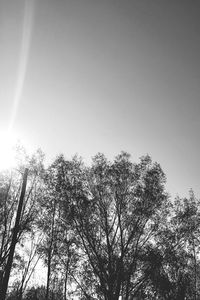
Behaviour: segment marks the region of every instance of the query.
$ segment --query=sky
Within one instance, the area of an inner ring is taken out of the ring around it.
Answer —
[[[199,15],[200,1],[170,0],[19,0],[0,0],[0,130],[4,131],[10,128],[35,149],[41,147],[49,161],[62,152],[68,159],[77,153],[87,161],[98,152],[102,152],[111,160],[123,150],[130,153],[133,161],[137,162],[142,155],[149,154],[153,160],[159,162],[167,177],[167,190],[172,195],[188,196],[188,192],[191,187],[199,198],[200,194],[200,161],[199,157],[200,107],[200,20]]]

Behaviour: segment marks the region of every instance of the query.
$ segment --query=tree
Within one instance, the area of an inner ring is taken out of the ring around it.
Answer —
[[[18,248],[15,254],[15,260],[13,276],[13,277],[16,278],[15,282],[14,280],[17,291],[17,300],[22,300],[24,293],[26,290],[30,280],[35,270],[38,263],[41,258],[38,254],[38,249],[42,241],[43,237],[44,236],[38,236],[37,232],[32,231],[28,236],[28,232],[24,239],[18,244]],[[26,243],[28,239],[30,242]]]
[[[46,171],[44,178],[45,190],[41,202],[42,212],[38,224],[41,231],[43,232],[45,237],[39,251],[43,256],[44,263],[47,267],[46,299],[48,299],[50,294],[54,291],[55,282],[57,282],[56,286],[61,285],[63,290],[63,298],[67,300],[67,288],[68,282],[72,280],[73,270],[76,268],[77,258],[76,250],[77,240],[69,223],[63,221],[62,203],[63,199],[58,190],[60,190],[60,186],[57,169],[59,169],[59,165],[63,158],[60,155],[56,160]]]
[[[17,206],[20,195],[20,178],[13,172],[12,177],[0,172],[0,256],[1,270],[0,283],[9,277],[6,266],[12,266],[11,277],[15,279],[7,299],[56,299],[65,300],[74,297],[83,300],[119,300],[144,299],[153,300],[194,300],[200,298],[200,265],[199,261],[200,243],[200,203],[191,190],[189,198],[177,198],[171,202],[165,190],[165,176],[159,164],[153,162],[148,155],[141,158],[138,163],[132,163],[129,154],[122,152],[112,162],[107,160],[103,154],[98,154],[94,157],[91,166],[86,166],[81,159],[76,156],[67,161],[62,154],[45,170],[40,154],[28,159],[28,164],[23,162],[18,169],[18,174],[23,174],[25,166],[29,168],[29,175],[26,190],[20,210],[21,217],[16,217]],[[36,263],[41,257],[47,269],[47,286],[39,288],[34,287],[30,288],[29,280],[33,274]],[[14,226],[16,218],[19,222]]]
[[[5,268],[4,275],[2,280],[2,284],[0,292],[1,298],[3,300],[6,298],[7,288],[13,261],[13,259],[15,248],[16,245],[18,240],[18,236],[20,232],[20,223],[23,205],[24,200],[26,191],[27,179],[28,173],[28,169],[25,169],[24,175],[23,177],[22,188],[20,196],[19,203],[15,220],[15,224],[13,228],[13,231],[12,238],[8,255],[8,257]]]
[[[192,291],[192,296],[194,299],[198,299],[200,295],[198,288],[198,283],[200,272],[199,264],[200,242],[200,210],[199,208],[200,202],[195,196],[192,190],[191,190],[189,195],[189,199],[186,198],[182,199],[178,197],[175,202],[174,208],[175,214],[173,221],[174,226],[180,241],[186,252],[188,257],[188,266],[187,270],[190,275],[190,286]]]
[[[130,156],[126,153],[121,153],[112,164],[100,153],[94,158],[92,166],[87,168],[79,160],[75,159],[71,161],[62,161],[57,169],[57,183],[54,188],[59,187],[58,190],[63,200],[63,206],[65,214],[65,219],[67,223],[71,221],[72,227],[79,238],[82,256],[82,262],[79,273],[82,283],[81,289],[84,297],[91,297],[101,299],[111,300],[118,299],[120,295],[125,299],[129,299],[130,295],[136,295],[150,276],[146,271],[146,265],[144,257],[147,256],[148,248],[153,244],[154,234],[156,233],[160,218],[160,214],[163,206],[167,200],[167,196],[164,189],[165,176],[159,165],[152,162],[149,156],[142,157],[139,164],[133,164],[130,160]]]
[[[58,208],[58,200],[55,196],[55,193],[50,189],[48,189],[48,171],[47,169],[43,178],[44,186],[43,194],[41,199],[40,204],[41,209],[40,214],[38,221],[38,228],[44,235],[43,241],[38,249],[38,253],[42,256],[44,262],[47,267],[47,278],[46,291],[45,300],[49,300],[50,286],[52,282],[52,264],[54,256],[55,256],[57,239],[57,230]]]
[[[0,234],[1,250],[0,255],[2,271],[1,294],[2,292],[1,298],[4,299],[6,294],[7,286],[13,263],[13,257],[15,260],[15,246],[19,244],[25,237],[27,233],[31,232],[33,228],[37,209],[37,197],[40,190],[39,188],[38,181],[39,175],[43,168],[42,161],[43,157],[39,151],[38,154],[34,155],[26,161],[26,164],[18,164],[18,170],[12,170],[12,176],[7,184],[6,182],[7,178],[2,173],[1,190],[3,203],[0,209],[1,221],[3,225]],[[20,177],[21,173],[24,174],[21,193],[20,190],[21,185],[20,182],[21,178]],[[29,179],[27,182],[27,174],[29,168]],[[19,204],[17,203],[19,198]]]
[[[161,220],[155,241],[154,255],[148,258],[147,263],[149,266],[150,277],[149,278],[149,285],[154,292],[154,299],[172,300],[197,299],[199,298],[199,288],[198,284],[200,277],[199,254],[199,239],[200,221],[199,200],[195,197],[193,192],[190,192],[190,197],[182,199],[178,197],[173,201],[171,202],[171,206],[168,212],[167,219]],[[157,263],[153,263],[156,259]]]

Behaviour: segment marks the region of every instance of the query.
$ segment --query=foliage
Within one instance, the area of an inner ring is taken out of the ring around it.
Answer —
[[[55,187],[60,194],[63,202],[66,223],[70,222],[79,240],[83,264],[79,275],[85,287],[83,291],[93,297],[103,297],[106,299],[118,299],[121,294],[127,299],[130,292],[137,293],[138,288],[141,288],[146,279],[144,258],[147,245],[151,243],[159,221],[163,203],[167,202],[167,197],[164,189],[165,177],[159,165],[152,162],[149,156],[143,157],[139,164],[133,164],[130,160],[128,153],[121,153],[112,164],[102,154],[98,154],[94,159],[91,168],[86,168],[81,161],[76,158],[72,161],[59,160],[56,176],[57,180]]]
[[[153,162],[148,155],[142,157],[137,164],[132,162],[129,154],[122,152],[111,163],[104,155],[99,153],[94,157],[90,166],[86,166],[80,157],[75,156],[70,160],[66,160],[63,155],[58,156],[48,168],[43,167],[43,154],[39,152],[30,159],[23,154],[20,159],[18,171],[11,173],[0,173],[0,254],[1,274],[3,274],[7,259],[18,202],[22,174],[25,167],[29,167],[29,175],[25,201],[18,236],[18,240],[12,270],[12,287],[7,299],[46,299],[82,299],[117,300],[121,296],[122,300],[137,299],[156,299],[163,300],[200,299],[200,266],[199,261],[200,243],[200,203],[191,190],[188,198],[171,200],[165,190],[166,177],[158,163]],[[38,261],[42,261],[46,278],[46,286],[40,287],[30,286],[30,280],[35,271],[35,267]]]

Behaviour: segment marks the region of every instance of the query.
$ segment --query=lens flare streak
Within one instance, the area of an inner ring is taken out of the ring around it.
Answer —
[[[11,131],[13,127],[17,114],[18,109],[23,91],[26,73],[30,47],[31,38],[33,23],[34,1],[35,0],[25,0],[25,6],[24,15],[23,26],[22,39],[20,53],[19,65],[18,69],[18,73],[15,90],[13,104],[9,126],[9,130]]]

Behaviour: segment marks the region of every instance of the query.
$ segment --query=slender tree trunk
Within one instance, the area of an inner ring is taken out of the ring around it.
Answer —
[[[67,262],[65,275],[64,288],[64,300],[67,300],[67,286],[68,276],[69,268],[70,258],[68,258]]]
[[[54,236],[54,226],[55,218],[56,206],[56,202],[54,199],[53,214],[53,218],[51,226],[51,238],[49,247],[48,252],[48,263],[47,280],[47,286],[46,291],[45,300],[48,300],[49,298],[49,292],[50,282],[51,268],[52,252],[52,248]]]
[[[195,245],[194,236],[193,239],[193,247],[194,263],[194,272],[195,272],[194,276],[195,274],[194,279],[195,283],[193,284],[195,285],[194,292],[194,300],[198,299],[197,298],[197,269],[196,256]]]
[[[67,300],[67,286],[68,274],[68,270],[67,270],[65,275],[64,288],[64,300]]]
[[[46,291],[45,300],[48,300],[49,298],[49,293],[50,281],[51,265],[51,247],[48,251],[48,263],[47,278],[47,284]]]
[[[18,208],[15,222],[15,226],[14,226],[12,239],[9,253],[7,263],[5,269],[5,273],[2,281],[2,285],[0,294],[0,298],[1,300],[5,300],[6,296],[9,279],[12,265],[15,248],[17,241],[17,234],[18,236],[20,222],[22,209],[26,190],[27,178],[28,174],[28,170],[26,167],[23,177],[22,188],[18,206]]]

